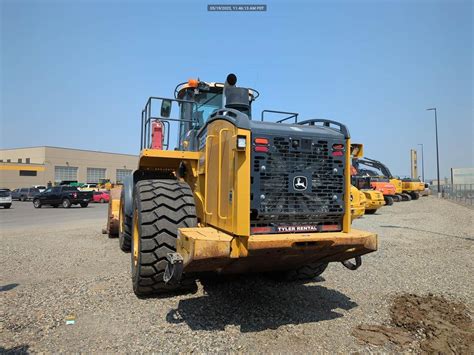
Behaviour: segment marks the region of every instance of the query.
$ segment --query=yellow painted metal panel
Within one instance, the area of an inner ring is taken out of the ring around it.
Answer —
[[[197,152],[168,150],[145,149],[141,151],[139,159],[139,169],[177,169],[182,161],[186,160],[197,161],[199,158],[199,153]]]
[[[346,139],[345,161],[344,176],[345,180],[344,203],[345,213],[343,219],[343,232],[348,233],[351,229],[351,211],[350,200],[351,178],[351,173],[350,175],[351,167],[351,146],[350,139]]]
[[[185,271],[202,271],[221,270],[225,272],[271,270],[278,264],[280,268],[288,268],[298,264],[302,265],[312,260],[342,261],[358,255],[362,255],[377,250],[377,234],[352,229],[349,233],[338,232],[314,233],[253,235],[247,238],[235,237],[211,227],[183,228],[178,230],[177,252],[183,256]],[[234,251],[237,246],[239,252]],[[286,264],[291,261],[291,265]]]
[[[402,185],[402,181],[398,179],[394,178],[393,178],[389,180],[391,184],[393,184],[395,186],[395,190],[396,194],[401,194],[403,192]]]
[[[212,122],[207,126],[206,143],[199,153],[197,170],[198,174],[197,194],[204,196],[203,200],[204,210],[202,218],[204,225],[210,225],[234,235],[249,236],[250,230],[250,131],[239,129],[226,120],[217,120]],[[236,150],[236,135],[246,136],[247,140],[247,147],[243,150]]]
[[[0,166],[0,170],[11,171],[27,170],[28,171],[45,171],[45,167],[41,165],[41,166],[26,165],[20,164],[1,164]]]

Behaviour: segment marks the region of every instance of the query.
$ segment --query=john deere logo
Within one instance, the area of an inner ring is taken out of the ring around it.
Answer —
[[[294,190],[300,191],[304,191],[306,190],[308,186],[308,182],[306,177],[304,176],[295,176],[293,179],[293,186]]]

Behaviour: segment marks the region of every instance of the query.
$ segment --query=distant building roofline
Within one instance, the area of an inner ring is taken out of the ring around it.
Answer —
[[[74,148],[63,147],[51,146],[31,146],[29,147],[8,148],[1,148],[0,151],[15,150],[24,149],[45,148],[59,149],[66,150],[80,151],[87,152],[101,153],[105,154],[124,155],[134,157],[138,157],[138,153],[137,155],[123,153],[109,152],[95,150],[91,150]]]

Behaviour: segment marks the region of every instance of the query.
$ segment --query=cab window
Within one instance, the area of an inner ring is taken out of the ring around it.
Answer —
[[[183,96],[183,99],[196,102],[196,104],[191,106],[191,105],[182,104],[181,109],[181,119],[191,120],[196,123],[184,122],[180,123],[179,142],[180,147],[185,138],[191,130],[197,130],[204,126],[205,122],[207,121],[211,114],[222,107],[222,101],[223,97],[222,88],[219,88],[213,91],[200,91],[195,93],[194,89],[188,89]]]

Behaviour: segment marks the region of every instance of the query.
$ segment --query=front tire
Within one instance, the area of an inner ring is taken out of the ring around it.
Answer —
[[[35,208],[41,208],[42,204],[41,206],[41,201],[39,199],[35,199],[33,202],[33,204]]]
[[[63,199],[62,204],[63,207],[66,208],[70,208],[71,206],[71,201],[68,199]]]
[[[366,208],[365,213],[365,214],[370,215],[372,215],[376,213],[377,209],[373,209],[367,210]]]
[[[139,296],[145,296],[179,290],[196,290],[196,284],[194,280],[186,279],[184,274],[180,285],[174,286],[164,284],[163,277],[167,263],[166,258],[168,254],[176,251],[177,228],[188,227],[195,227],[197,223],[195,204],[192,192],[188,184],[174,180],[140,180],[136,185],[134,191],[134,215],[133,213],[131,258],[132,266],[132,283],[135,294]]]
[[[122,189],[120,200],[119,224],[119,246],[122,251],[126,252],[130,252],[131,248],[132,221],[132,217],[125,215],[125,198],[124,189]]]
[[[410,195],[412,199],[413,200],[418,200],[420,196],[417,192],[411,192]]]
[[[81,208],[87,208],[88,207],[88,203],[80,203]]]
[[[6,209],[9,209],[11,206],[11,204],[8,204],[4,205],[5,210]]]

